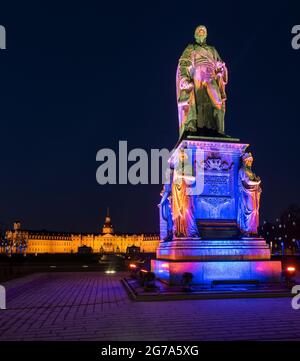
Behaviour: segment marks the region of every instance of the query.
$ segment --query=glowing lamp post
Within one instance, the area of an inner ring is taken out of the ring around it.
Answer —
[[[296,271],[297,271],[295,266],[288,266],[284,269],[283,274],[284,278],[287,285],[287,286],[291,286],[295,283],[295,279]]]

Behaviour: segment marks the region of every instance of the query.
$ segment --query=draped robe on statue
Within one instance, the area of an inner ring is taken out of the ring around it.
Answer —
[[[160,203],[161,209],[161,214],[164,221],[166,222],[167,226],[167,234],[165,240],[172,240],[173,234],[173,221],[172,216],[171,203],[170,198],[171,200],[172,185],[167,183],[163,186],[163,190],[161,194],[162,198]]]
[[[249,234],[257,234],[257,230],[259,223],[259,209],[261,189],[260,186],[260,181],[256,180],[256,176],[255,175],[250,168],[242,167],[239,171],[239,177],[238,181],[239,193],[238,212],[237,219],[239,226],[242,232]]]
[[[196,132],[198,128],[205,128],[214,130],[219,133],[224,133],[225,100],[226,100],[225,87],[227,80],[227,69],[225,65],[222,61],[217,51],[214,47],[207,45],[191,44],[187,46],[179,60],[176,79],[180,137],[186,129],[186,131]]]
[[[198,231],[194,214],[194,197],[187,194],[187,190],[190,184],[194,182],[195,177],[188,176],[182,175],[178,170],[174,170],[174,176],[172,186],[172,209],[174,228],[174,233],[176,237],[198,237]]]

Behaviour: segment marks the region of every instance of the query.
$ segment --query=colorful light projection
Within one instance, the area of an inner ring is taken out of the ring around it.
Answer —
[[[278,276],[281,272],[281,263],[277,261],[204,261],[200,262],[186,261],[168,262],[169,268],[163,267],[167,262],[162,260],[151,260],[151,268],[153,272],[159,274],[159,278],[171,284],[180,284],[184,273],[189,272],[193,274],[193,284],[206,284],[211,285],[212,282],[216,280],[225,281],[239,281],[256,280],[263,283],[268,282],[278,282]]]

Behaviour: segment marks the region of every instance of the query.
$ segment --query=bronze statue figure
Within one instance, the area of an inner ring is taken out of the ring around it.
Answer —
[[[226,99],[225,86],[228,80],[228,73],[225,64],[221,59],[216,49],[212,46],[206,44],[207,30],[205,26],[201,25],[196,28],[195,33],[195,38],[196,42],[187,46],[179,60],[176,83],[177,87],[177,98],[179,122],[179,132],[181,137],[184,132],[193,133],[197,133],[203,135],[224,135],[224,126],[225,104]]]

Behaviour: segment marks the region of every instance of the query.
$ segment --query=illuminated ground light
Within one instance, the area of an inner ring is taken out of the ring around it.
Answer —
[[[138,267],[134,264],[130,264],[129,267],[131,269],[135,269]]]
[[[169,271],[169,264],[167,263],[163,263],[162,265],[161,263],[160,269],[158,271],[159,273],[163,273],[167,271]]]
[[[117,272],[114,270],[106,270],[105,273],[108,274],[114,274]]]
[[[293,282],[296,280],[294,280],[296,273],[296,267],[292,266],[287,266],[285,269],[284,275],[286,280],[289,284],[289,282]]]
[[[293,266],[288,266],[286,270],[287,270],[287,272],[291,273],[295,273],[296,272],[296,268]]]

